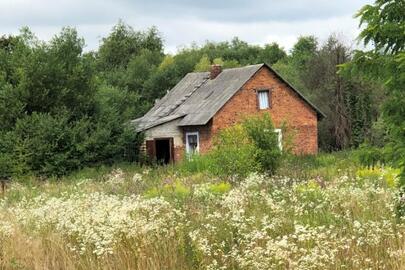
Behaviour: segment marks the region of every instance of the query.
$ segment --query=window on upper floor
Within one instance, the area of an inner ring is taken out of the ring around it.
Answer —
[[[258,95],[258,99],[259,107],[260,110],[267,109],[270,107],[269,104],[269,90],[259,90],[257,94]]]

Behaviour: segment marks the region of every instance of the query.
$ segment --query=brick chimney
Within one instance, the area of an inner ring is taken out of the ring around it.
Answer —
[[[217,64],[215,64],[211,66],[210,74],[210,78],[211,80],[216,78],[222,71],[222,66]]]

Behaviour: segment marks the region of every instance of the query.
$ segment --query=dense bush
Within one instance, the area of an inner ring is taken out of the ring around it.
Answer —
[[[259,169],[259,165],[254,158],[258,149],[252,143],[246,131],[242,125],[236,125],[221,131],[214,140],[214,149],[209,155],[213,162],[212,161],[211,171],[220,175],[235,175],[243,177],[248,175],[249,173]]]
[[[119,122],[113,117],[98,122],[89,118],[76,121],[69,121],[69,116],[66,112],[56,115],[34,113],[18,120],[14,129],[3,136],[8,138],[14,145],[3,146],[4,151],[0,160],[0,172],[5,175],[18,175],[32,172],[38,175],[54,175],[59,176],[78,168],[100,162],[109,162],[123,160],[133,161],[138,148],[140,138],[133,130]]]
[[[48,175],[60,176],[80,167],[123,160],[134,161],[137,157],[140,139],[131,127],[125,124],[146,110],[144,105],[140,105],[139,93],[117,88],[107,83],[104,77],[97,76],[95,55],[83,52],[84,42],[78,35],[76,29],[65,28],[48,43],[38,41],[27,28],[19,36],[0,39],[0,177],[25,174]]]
[[[224,175],[246,176],[250,173],[259,171],[264,173],[271,174],[275,173],[280,164],[282,154],[279,146],[277,134],[274,132],[274,128],[269,114],[264,114],[260,116],[246,118],[241,124],[230,127],[221,131],[214,140],[214,150],[207,156],[213,160],[211,164],[211,171],[217,174]]]
[[[252,142],[256,149],[254,158],[258,162],[260,170],[269,174],[274,174],[280,164],[281,158],[281,149],[280,149],[277,135],[274,131],[274,127],[269,114],[267,113],[261,116],[257,116],[251,117],[247,119],[243,122],[243,126],[249,138]]]
[[[385,164],[386,157],[386,153],[385,153],[383,148],[380,148],[366,144],[362,144],[357,153],[358,158],[361,165],[372,168],[379,164]]]

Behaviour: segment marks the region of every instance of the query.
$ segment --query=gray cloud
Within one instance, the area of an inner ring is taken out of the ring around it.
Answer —
[[[194,1],[181,0],[169,1],[146,1],[136,0],[130,1],[132,7],[150,13],[154,12],[162,15],[177,14],[174,16],[191,15],[201,19],[206,19],[216,21],[239,22],[266,21],[300,21],[309,20],[315,18],[327,18],[331,16],[337,16],[351,14],[362,1],[343,0],[339,1],[315,0],[274,0],[270,1],[262,0],[251,1],[241,0],[230,0],[220,1],[216,0]]]
[[[314,34],[324,39],[330,32],[340,32],[350,40],[358,34],[357,21],[351,17],[362,6],[372,0],[251,0],[209,0],[199,1],[177,0],[168,1],[160,0],[111,0],[107,1],[87,0],[1,0],[0,5],[0,35],[10,33],[15,34],[23,26],[28,26],[42,39],[49,39],[64,26],[72,26],[77,28],[79,32],[86,40],[88,50],[96,49],[99,44],[100,39],[108,34],[114,24],[120,19],[134,26],[135,29],[146,29],[154,24],[162,32],[168,52],[174,52],[178,46],[188,45],[192,42],[202,43],[207,40],[220,41],[237,36],[252,43],[259,44],[275,41],[289,49],[299,35]]]

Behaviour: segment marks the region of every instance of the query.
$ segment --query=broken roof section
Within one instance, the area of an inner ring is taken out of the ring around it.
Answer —
[[[273,72],[285,83],[316,111],[318,118],[324,117],[323,113],[319,110],[269,66],[265,64],[258,64],[238,68],[226,69],[221,72],[214,80],[209,79],[209,72],[201,72],[189,73],[172,89],[147,112],[143,117],[133,120],[132,123],[137,124],[137,131],[143,131],[155,126],[180,118],[179,126],[186,126],[205,125],[244,84],[260,69],[265,66]]]

